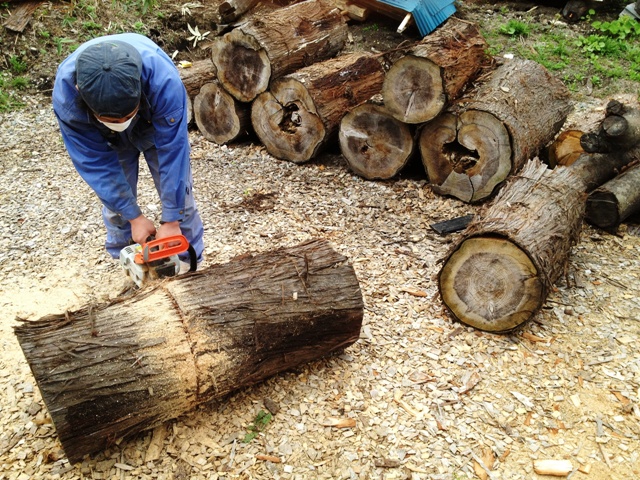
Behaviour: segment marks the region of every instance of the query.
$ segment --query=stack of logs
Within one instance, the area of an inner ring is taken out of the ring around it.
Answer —
[[[306,162],[337,140],[350,170],[367,179],[392,179],[418,151],[433,189],[440,194],[453,196],[467,202],[481,202],[493,194],[501,183],[554,138],[571,110],[570,95],[565,86],[536,62],[513,60],[499,66],[486,54],[488,46],[475,24],[451,17],[434,32],[411,45],[397,49],[392,66],[385,65],[391,54],[343,53],[349,33],[345,15],[328,0],[299,2],[247,21],[213,40],[211,61],[206,60],[182,71],[183,79],[192,98],[195,122],[205,138],[220,144],[232,142],[252,130],[273,157],[298,163]]]
[[[640,156],[640,113],[612,102],[598,131],[590,135],[572,131],[558,135],[573,107],[568,89],[537,62],[514,59],[500,63],[486,55],[487,45],[475,24],[452,17],[431,34],[409,46],[396,49],[394,61],[387,67],[391,55],[360,53],[341,54],[348,34],[345,18],[328,0],[295,4],[244,23],[213,43],[210,79],[194,97],[195,120],[204,136],[218,143],[228,143],[252,128],[271,155],[300,164],[313,158],[337,137],[343,155],[351,171],[367,179],[389,179],[396,175],[418,151],[433,192],[476,204],[489,200],[445,258],[439,277],[440,292],[445,305],[458,320],[483,330],[505,332],[520,326],[539,311],[553,285],[563,271],[584,219],[611,231],[640,206],[636,161]],[[569,153],[574,164],[551,170],[536,158],[554,140],[567,144],[553,151],[555,156],[564,156],[567,145],[580,146]]]
[[[596,132],[579,135],[578,147],[558,159],[569,158],[567,162],[551,170],[537,159],[530,160],[517,175],[512,176],[493,201],[482,209],[447,254],[438,277],[442,300],[454,317],[466,324],[491,332],[507,332],[523,324],[539,311],[552,287],[565,271],[571,248],[578,240],[583,220],[613,231],[632,213],[640,211],[640,112],[612,100],[608,105],[606,115]],[[566,150],[566,145],[577,145],[573,134],[560,139],[557,151]]]

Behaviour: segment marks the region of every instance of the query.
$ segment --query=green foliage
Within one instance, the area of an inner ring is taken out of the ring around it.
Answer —
[[[24,73],[27,69],[27,64],[22,58],[15,55],[13,55],[9,58],[9,62],[10,70],[15,74],[19,74]]]
[[[139,22],[135,22],[132,26],[135,32],[142,34],[146,31],[146,25],[141,21],[137,21]]]
[[[54,37],[54,43],[56,46],[56,51],[58,55],[59,56],[63,54],[63,46],[66,44],[71,44],[75,42],[72,39],[56,37],[55,39]]]
[[[362,31],[364,32],[371,31],[378,31],[379,29],[379,27],[377,23],[374,23],[368,26],[364,27],[363,27]]]
[[[77,18],[75,17],[69,16],[65,16],[62,21],[62,26],[66,28],[68,28],[70,27],[76,22]]]
[[[153,9],[157,4],[158,0],[141,0],[141,10],[142,14],[145,14]]]
[[[515,36],[524,37],[528,36],[531,32],[531,27],[527,24],[518,20],[512,20],[507,21],[507,24],[503,25],[499,28],[499,32],[504,35],[511,36]]]
[[[628,15],[624,15],[613,21],[607,22],[594,21],[591,25],[595,30],[601,32],[603,35],[621,40],[630,40],[640,37],[640,22]]]
[[[25,89],[28,85],[29,84],[29,80],[25,77],[18,76],[13,78],[10,83],[11,86],[16,89],[21,90]]]
[[[248,426],[248,431],[243,439],[243,443],[249,443],[261,432],[267,427],[272,418],[271,414],[262,410],[260,410],[254,419],[253,423]]]
[[[0,112],[7,112],[18,109],[24,106],[24,103],[19,100],[13,92],[7,90],[7,83],[4,76],[0,76]]]
[[[92,21],[83,22],[83,28],[89,31],[94,30],[98,30],[102,28],[102,25],[95,22],[91,20]]]
[[[587,37],[580,36],[576,41],[576,46],[591,59],[595,59],[602,56],[619,57],[626,48],[623,44],[616,40],[606,36],[600,35],[590,35]]]

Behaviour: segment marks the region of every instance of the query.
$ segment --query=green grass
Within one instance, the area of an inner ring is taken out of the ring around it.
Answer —
[[[25,106],[24,104],[16,95],[15,87],[12,85],[10,80],[9,83],[3,74],[0,78],[0,112],[7,112],[19,109]],[[8,90],[7,86],[12,88],[12,90]]]
[[[600,93],[605,94],[607,88],[615,81],[623,80],[633,82],[640,82],[640,23],[630,17],[626,16],[607,22],[593,20],[594,11],[588,17],[590,28],[582,35],[568,28],[564,33],[560,27],[529,24],[526,20],[511,20],[490,28],[483,32],[490,46],[489,53],[496,55],[511,53],[538,62],[563,79],[568,88],[574,92],[589,84],[595,94]]]
[[[247,429],[248,431],[243,439],[243,443],[250,443],[258,434],[264,430],[272,419],[271,413],[260,410],[254,419],[253,423],[249,425]]]

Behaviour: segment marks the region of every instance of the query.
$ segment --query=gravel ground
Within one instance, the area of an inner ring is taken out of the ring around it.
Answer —
[[[569,459],[574,467],[571,479],[627,479],[640,477],[640,353],[636,347],[640,331],[640,238],[624,232],[616,237],[586,226],[568,264],[572,285],[559,284],[535,319],[512,335],[484,334],[451,321],[437,294],[435,274],[454,236],[438,236],[429,224],[474,212],[476,207],[433,195],[420,173],[384,182],[369,182],[350,173],[339,155],[330,152],[303,166],[276,160],[256,143],[222,147],[206,141],[196,130],[191,135],[196,196],[206,227],[206,265],[226,262],[237,255],[295,245],[310,238],[325,238],[355,266],[365,300],[365,316],[360,340],[340,355],[311,362],[201,407],[150,432],[141,433],[73,466],[67,461],[35,382],[12,330],[17,318],[33,319],[117,297],[126,281],[121,270],[103,251],[104,233],[96,197],[75,173],[64,149],[47,99],[34,99],[25,111],[0,115],[0,223],[1,318],[0,325],[0,479],[370,479],[461,479],[466,478],[543,479],[532,470],[535,459]],[[248,444],[242,441],[259,410],[278,411],[263,431]],[[140,203],[149,215],[160,213],[148,174],[144,176]],[[577,108],[579,120],[593,105]]]

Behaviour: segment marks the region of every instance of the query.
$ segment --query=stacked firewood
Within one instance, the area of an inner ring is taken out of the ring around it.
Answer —
[[[511,60],[500,66],[486,54],[488,46],[477,25],[452,17],[429,35],[390,54],[344,53],[348,35],[347,15],[330,0],[298,2],[241,23],[213,41],[211,58],[183,71],[183,79],[193,100],[193,118],[205,138],[220,144],[230,143],[253,131],[273,157],[298,163],[307,162],[336,141],[350,170],[367,179],[390,179],[399,173],[415,156],[419,155],[433,191],[472,203],[481,202],[495,194],[501,184],[556,136],[571,109],[570,94],[563,84],[534,61]]]

